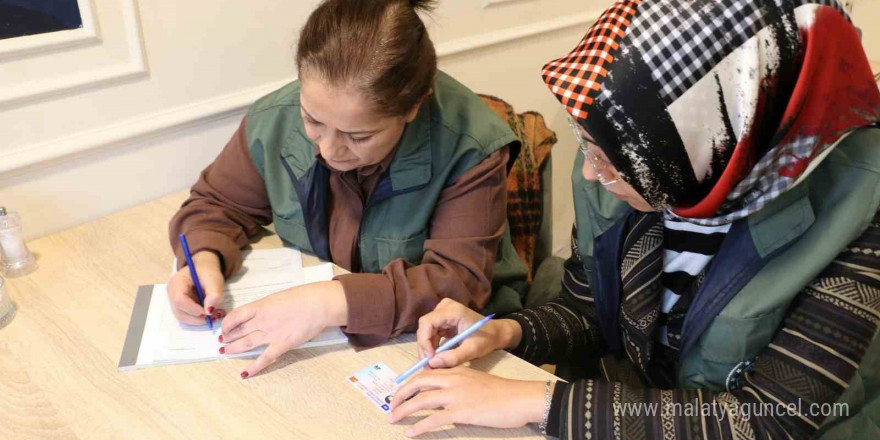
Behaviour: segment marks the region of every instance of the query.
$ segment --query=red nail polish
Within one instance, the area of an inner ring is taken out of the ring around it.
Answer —
[[[220,347],[219,352],[221,354],[225,354],[225,347]]]
[[[223,336],[222,334],[218,336],[218,341],[221,343],[223,343]]]
[[[207,310],[209,314],[212,314],[214,310],[214,307],[209,307]]]
[[[240,374],[242,379],[246,379],[249,375],[250,374],[246,371],[245,371]]]

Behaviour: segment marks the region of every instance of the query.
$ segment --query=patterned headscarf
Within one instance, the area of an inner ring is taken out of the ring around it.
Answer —
[[[836,0],[620,0],[602,14],[573,52],[546,65],[542,73],[545,82],[578,123],[591,135],[626,181],[655,208],[665,209],[696,223],[715,225],[729,223],[757,211],[805,177],[843,137],[856,128],[880,121],[880,95],[856,32]]]

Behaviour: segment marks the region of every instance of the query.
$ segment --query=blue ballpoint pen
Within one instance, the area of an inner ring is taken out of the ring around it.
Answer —
[[[462,332],[447,341],[435,350],[435,355],[453,348],[463,340],[478,330],[494,317],[494,314],[491,314],[472,325]],[[431,358],[425,357],[416,363],[396,378],[395,379],[395,384],[400,384],[418,371],[426,366]]]
[[[198,277],[192,257],[186,238],[184,234],[180,234],[179,237],[183,252],[198,296],[199,304],[204,307],[205,295]],[[205,318],[206,323],[211,330],[213,330],[213,322],[209,314]]]

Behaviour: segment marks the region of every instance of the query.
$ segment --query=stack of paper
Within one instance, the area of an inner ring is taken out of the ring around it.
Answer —
[[[221,332],[219,321],[215,321],[213,332],[206,325],[194,326],[179,323],[172,314],[165,285],[152,285],[139,288],[119,365],[121,371],[157,365],[165,365],[213,360],[228,357],[254,356],[263,351],[265,347],[261,347],[248,352],[235,355],[220,355],[218,337]],[[222,308],[228,311],[297,285],[330,280],[333,276],[332,264],[326,264],[303,268],[301,254],[298,250],[287,248],[267,250],[253,250],[245,253],[242,268],[227,281]],[[338,327],[326,329],[323,333],[298,348],[344,343],[348,341]]]

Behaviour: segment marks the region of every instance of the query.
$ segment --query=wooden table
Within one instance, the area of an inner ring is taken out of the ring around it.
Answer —
[[[39,269],[27,277],[7,280],[7,292],[19,308],[15,319],[0,332],[0,439],[217,439],[221,438],[274,439],[380,439],[403,438],[406,427],[421,418],[413,416],[402,425],[389,425],[384,415],[345,381],[350,374],[381,360],[400,373],[417,359],[412,335],[403,336],[380,347],[357,352],[347,345],[290,351],[264,373],[243,381],[237,376],[249,360],[232,360],[153,368],[125,373],[116,370],[138,285],[167,282],[172,261],[167,235],[167,223],[187,194],[179,193],[28,243],[38,259]],[[471,366],[509,378],[545,380],[554,376],[504,352],[497,352]],[[461,425],[423,438],[543,438],[531,427],[514,430],[493,430]],[[261,240],[255,247],[277,247],[281,242],[274,235]]]

